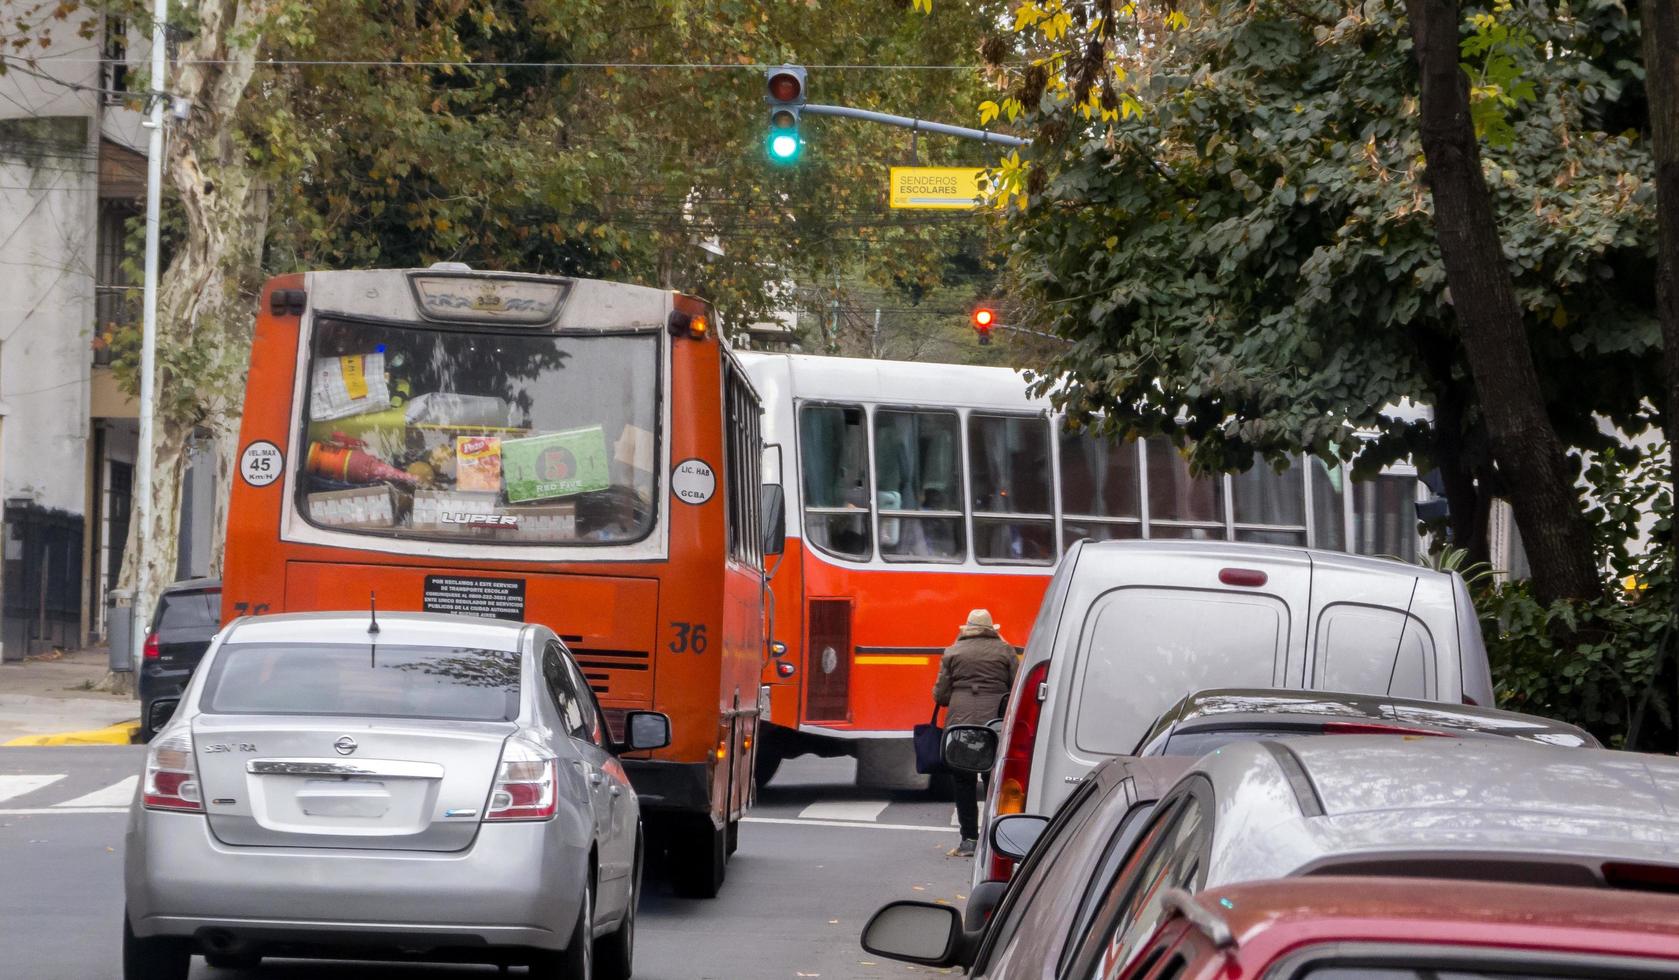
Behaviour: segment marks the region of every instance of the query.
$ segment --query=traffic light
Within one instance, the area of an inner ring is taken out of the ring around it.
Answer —
[[[978,336],[978,344],[983,345],[989,345],[991,341],[991,333],[996,321],[995,311],[988,307],[980,307],[973,310],[971,317],[972,325]]]
[[[802,149],[798,126],[800,111],[806,100],[805,84],[806,70],[800,66],[785,65],[767,70],[765,100],[770,106],[766,149],[772,162],[787,164],[796,161]]]

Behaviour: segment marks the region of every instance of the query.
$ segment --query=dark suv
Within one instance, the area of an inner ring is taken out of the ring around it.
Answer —
[[[150,723],[153,702],[161,698],[177,697],[183,689],[219,627],[222,584],[217,579],[193,579],[172,584],[163,591],[146,637],[137,682],[138,696],[141,702],[141,741],[149,741],[154,728]]]

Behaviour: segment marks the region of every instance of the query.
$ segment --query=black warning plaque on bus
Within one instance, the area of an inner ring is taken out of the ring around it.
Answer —
[[[423,610],[427,612],[462,614],[520,621],[525,619],[526,582],[522,579],[511,579],[456,576],[428,575],[424,581]]]

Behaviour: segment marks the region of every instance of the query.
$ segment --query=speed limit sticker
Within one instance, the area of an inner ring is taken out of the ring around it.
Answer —
[[[246,483],[254,487],[265,487],[275,482],[282,475],[284,464],[283,456],[279,447],[271,442],[259,440],[251,443],[244,449],[240,461],[240,475]]]

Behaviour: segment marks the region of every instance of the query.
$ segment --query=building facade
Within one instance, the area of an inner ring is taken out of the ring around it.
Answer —
[[[0,499],[3,503],[4,574],[0,578],[0,659],[15,659],[55,647],[71,649],[100,641],[104,633],[107,593],[115,586],[128,531],[137,443],[136,406],[120,389],[110,366],[111,343],[138,323],[141,291],[122,263],[131,227],[142,214],[146,173],[146,132],[135,84],[144,48],[118,18],[93,21],[85,38],[74,21],[53,26],[52,44],[6,52],[7,71],[0,78]],[[202,574],[189,553],[182,572]],[[0,19],[19,3],[0,0]]]

